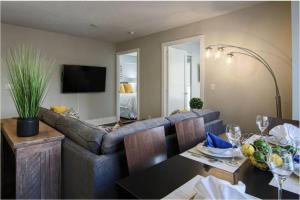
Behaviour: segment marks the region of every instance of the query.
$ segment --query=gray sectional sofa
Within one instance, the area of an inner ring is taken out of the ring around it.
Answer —
[[[164,118],[155,118],[136,122],[122,127],[114,131],[108,133],[94,126],[73,118],[63,116],[41,107],[39,114],[40,120],[55,128],[66,136],[62,148],[62,189],[64,198],[118,198],[118,192],[115,181],[127,176],[128,172],[123,143],[123,138],[127,135],[143,130],[160,126],[164,126],[166,138],[168,158],[179,153],[176,135],[175,124],[176,122],[192,118],[203,117],[206,130],[217,134],[223,133],[224,129],[223,121],[219,119],[220,112],[207,109],[184,113],[177,114]]]

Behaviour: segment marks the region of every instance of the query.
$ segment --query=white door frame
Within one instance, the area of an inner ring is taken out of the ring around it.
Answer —
[[[205,70],[205,50],[204,35],[197,35],[197,36],[181,39],[173,41],[167,42],[161,44],[162,56],[162,64],[161,62],[162,68],[162,75],[161,80],[162,84],[161,103],[161,114],[163,117],[167,115],[167,110],[168,98],[167,100],[168,94],[168,61],[167,48],[170,46],[177,45],[183,43],[195,41],[199,41],[200,49],[200,96],[204,101],[204,85],[205,79],[204,81],[205,75],[204,76]]]
[[[124,51],[118,52],[116,52],[116,117],[119,122],[120,118],[120,109],[119,94],[120,76],[120,63],[119,56],[122,55],[131,53],[136,52],[137,54],[137,84],[136,88],[137,96],[137,119],[140,119],[140,53],[139,48],[135,48],[137,49],[132,49]]]

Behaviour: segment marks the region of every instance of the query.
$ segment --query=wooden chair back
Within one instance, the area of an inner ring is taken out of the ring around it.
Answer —
[[[204,140],[205,140],[206,136],[205,131],[204,122],[203,118],[193,118],[195,119],[190,119],[178,122],[175,124],[177,137],[180,151],[181,152],[185,151],[191,148]]]
[[[124,138],[124,142],[127,161],[129,173],[131,173],[143,170],[163,161],[167,159],[167,154],[164,127],[158,127],[154,128],[135,133]]]
[[[288,123],[296,126],[299,127],[299,121],[295,120],[288,119],[276,118],[272,117],[268,117],[269,121],[269,122],[268,130],[270,130],[274,127],[278,125],[281,125],[285,123]]]

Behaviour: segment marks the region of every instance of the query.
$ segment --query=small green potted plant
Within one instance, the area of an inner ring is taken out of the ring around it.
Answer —
[[[50,70],[52,67],[53,62],[50,62],[41,56],[40,52],[32,47],[29,48],[24,46],[19,46],[10,50],[6,58],[5,63],[8,69],[8,83],[9,81],[11,95],[17,110],[19,117],[17,120],[17,135],[20,137],[32,136],[38,134],[39,130],[39,123],[38,116],[39,108],[45,95],[45,93],[50,76]]]
[[[190,104],[190,108],[193,109],[202,109],[203,105],[203,102],[201,98],[197,98],[195,97],[191,99],[189,103]]]

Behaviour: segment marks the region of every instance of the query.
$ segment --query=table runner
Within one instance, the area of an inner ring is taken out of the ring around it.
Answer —
[[[199,162],[205,164],[221,169],[227,171],[231,173],[233,173],[248,159],[242,156],[238,157],[235,158],[239,161],[239,165],[234,167],[224,163],[225,162],[227,162],[232,158],[217,158],[220,160],[225,161],[223,162],[211,162],[209,158],[202,156],[198,156],[192,155],[189,151],[197,153],[199,153],[199,152],[196,147],[193,147],[193,148],[187,151],[180,154],[182,156]],[[252,143],[260,137],[259,135],[252,135],[251,137],[247,139],[244,143]]]
[[[191,153],[187,151],[180,154],[180,155],[187,158],[197,161],[201,163],[215,167],[229,172],[232,173],[234,173],[246,160],[245,158],[241,158],[237,159],[239,163],[239,165],[237,166],[231,166],[225,163],[229,161],[230,161],[231,158],[223,159],[219,158],[217,159],[222,160],[221,162],[219,161],[214,162],[210,161],[211,159],[200,155],[199,157],[198,155],[196,156],[191,154]],[[194,148],[190,149],[189,151],[197,153],[199,153],[195,146]]]

